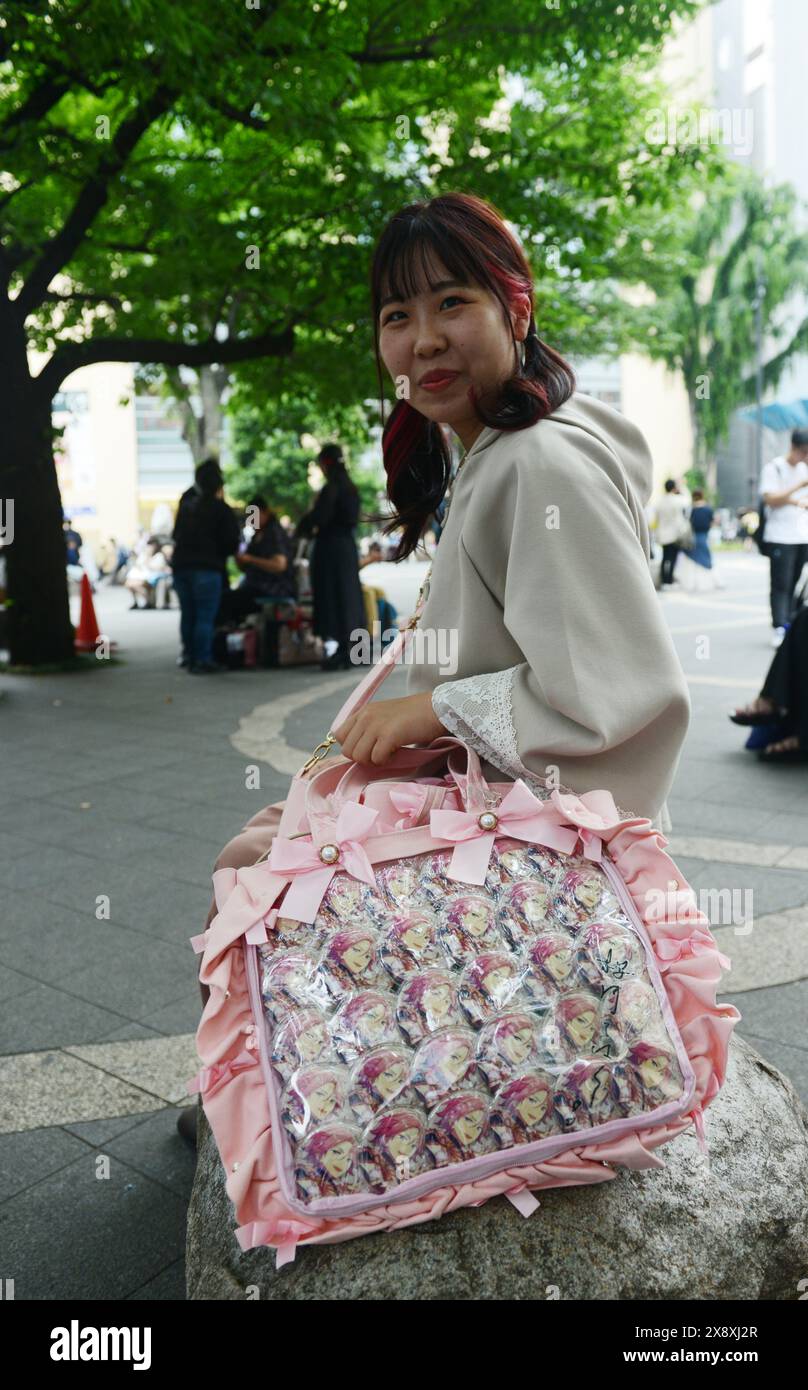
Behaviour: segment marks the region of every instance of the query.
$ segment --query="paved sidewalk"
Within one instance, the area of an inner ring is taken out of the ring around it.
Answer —
[[[14,1279],[16,1298],[184,1299],[184,1226],[195,1156],[174,1129],[188,1079],[197,1069],[193,1039],[199,1013],[197,963],[187,939],[200,930],[207,909],[210,868],[222,844],[261,806],[284,797],[290,776],[324,734],[357,675],[312,669],[193,678],[176,669],[177,613],[126,612],[128,598],[119,590],[101,590],[99,616],[127,664],[73,677],[0,678],[2,745],[0,876],[5,910],[0,921],[0,1241],[4,1279]],[[739,1031],[788,1075],[808,1101],[808,768],[765,768],[743,748],[745,733],[726,719],[727,708],[757,693],[771,658],[766,562],[751,554],[720,558],[728,588],[711,595],[664,594],[660,599],[690,682],[695,714],[671,801],[671,850],[695,890],[720,905],[715,931],[733,964],[725,992],[744,1014]],[[411,611],[424,566],[378,566],[378,577],[402,611]],[[405,671],[392,674],[383,695],[404,694]],[[260,766],[260,789],[246,790],[247,768]]]

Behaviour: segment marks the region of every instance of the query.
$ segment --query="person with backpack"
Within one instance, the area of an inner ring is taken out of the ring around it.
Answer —
[[[240,527],[236,515],[223,499],[223,477],[217,460],[209,457],[196,468],[194,485],[183,494],[178,507],[173,534],[174,549],[171,561],[174,587],[180,603],[181,614],[180,625],[182,649],[178,664],[185,667],[193,674],[209,674],[225,669],[213,661],[213,641],[215,622],[226,582],[226,563],[228,557],[235,554],[240,540]]]
[[[792,614],[795,590],[803,567],[808,561],[808,429],[795,429],[791,436],[791,448],[787,455],[777,457],[765,465],[761,473],[759,489],[766,513],[761,536],[763,553],[767,555],[770,565],[770,601],[773,633],[772,646],[777,648],[782,642]]]

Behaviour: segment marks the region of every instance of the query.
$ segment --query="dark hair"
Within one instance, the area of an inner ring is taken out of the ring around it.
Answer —
[[[551,414],[569,398],[577,384],[570,364],[538,338],[533,315],[533,277],[524,252],[496,207],[477,196],[455,192],[408,205],[390,218],[379,237],[370,273],[376,365],[384,420],[384,385],[379,346],[379,318],[383,299],[389,293],[403,300],[417,293],[419,265],[428,284],[428,254],[430,250],[460,282],[478,284],[497,297],[514,344],[510,312],[521,296],[527,296],[531,311],[523,366],[498,388],[496,400],[484,406],[481,395],[473,386],[469,393],[476,414],[483,425],[506,432],[527,428]],[[400,398],[384,424],[382,444],[388,496],[397,511],[382,528],[385,535],[401,527],[403,533],[394,558],[403,559],[414,550],[429,519],[444,497],[452,468],[449,447],[443,429]]]
[[[666,492],[670,493],[676,491],[676,482],[672,479],[667,479],[664,485]]]
[[[704,497],[704,493],[702,489],[693,489],[692,496],[692,500],[703,499]]]
[[[204,496],[213,496],[223,484],[223,477],[218,460],[213,457],[208,457],[199,464],[195,471],[195,485]]]
[[[791,442],[792,447],[802,449],[808,448],[808,429],[799,428],[792,431]]]
[[[318,462],[322,460],[326,460],[333,466],[340,468],[345,468],[345,463],[343,453],[340,445],[336,443],[330,443],[323,446],[320,450],[318,456]]]
[[[268,524],[274,523],[278,520],[276,511],[271,507],[266,498],[262,495],[255,495],[247,505],[248,510],[254,508],[260,513],[265,511],[268,515]]]

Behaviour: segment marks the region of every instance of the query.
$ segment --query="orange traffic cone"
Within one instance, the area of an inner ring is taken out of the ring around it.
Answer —
[[[74,644],[76,652],[88,652],[96,650],[98,640],[101,636],[94,607],[90,582],[85,572],[82,576],[81,585],[81,603],[79,623],[75,633]]]

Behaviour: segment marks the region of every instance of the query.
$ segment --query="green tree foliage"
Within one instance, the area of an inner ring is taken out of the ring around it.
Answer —
[[[672,207],[694,161],[693,152],[648,144],[648,110],[660,98],[649,71],[674,19],[692,16],[700,0],[569,0],[514,6],[510,0],[425,0],[413,7],[366,0],[242,4],[234,0],[4,0],[0,8],[0,252],[0,413],[19,419],[0,467],[0,493],[16,501],[15,541],[7,553],[13,658],[34,663],[66,657],[72,649],[61,546],[59,499],[50,447],[49,401],[66,376],[80,366],[106,360],[193,367],[251,365],[244,379],[262,404],[311,398],[330,408],[366,401],[377,391],[368,325],[367,274],[373,239],[395,206],[449,187],[472,190],[494,201],[523,236],[536,264],[540,331],[568,350],[601,351],[614,341],[615,282],[637,274],[636,230],[647,207]],[[517,85],[509,114],[502,103],[509,83]]]
[[[656,302],[637,311],[634,321],[638,344],[653,357],[682,372],[689,399],[694,438],[694,466],[714,485],[713,451],[726,435],[733,410],[755,399],[756,297],[760,290],[764,361],[763,386],[776,388],[792,356],[808,347],[808,317],[804,317],[804,294],[808,287],[808,234],[798,226],[796,192],[788,185],[769,187],[751,170],[729,164],[720,177],[714,179],[708,192],[662,217],[657,229],[657,254],[647,267],[646,280],[657,296]]]

